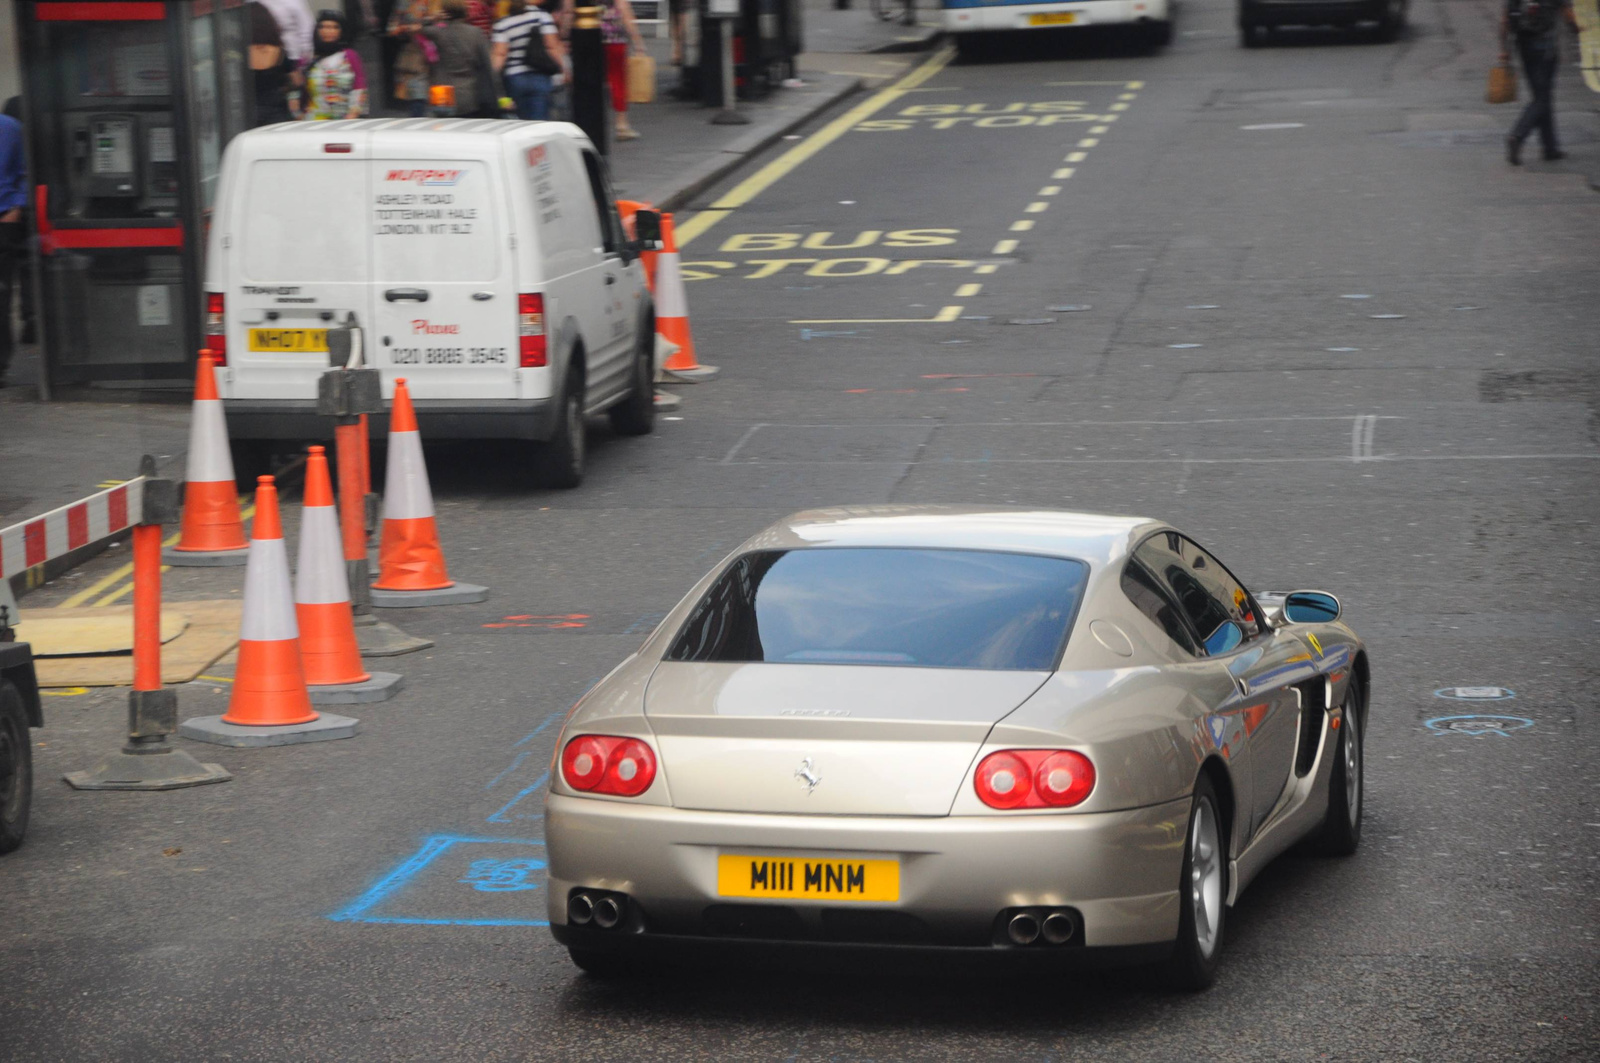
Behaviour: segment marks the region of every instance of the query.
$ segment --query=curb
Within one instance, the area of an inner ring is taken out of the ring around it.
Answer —
[[[934,29],[926,36],[920,40],[895,42],[870,49],[868,54],[890,54],[913,53],[933,50],[942,40],[946,35],[944,29]]]
[[[750,157],[765,150],[798,128],[833,110],[863,90],[863,79],[854,78],[832,91],[822,94],[815,105],[776,127],[755,130],[731,144],[712,159],[677,176],[662,190],[651,190],[641,198],[665,212],[673,212],[684,208],[689,200],[747,163]]]

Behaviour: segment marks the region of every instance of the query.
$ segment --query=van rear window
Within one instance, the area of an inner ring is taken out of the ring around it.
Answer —
[[[495,218],[488,169],[482,162],[429,160],[420,162],[373,160],[372,179],[373,207],[371,213],[375,280],[389,282],[492,280],[499,275]]]
[[[263,160],[252,163],[242,208],[242,269],[249,280],[281,282],[364,281],[367,275],[367,235],[361,220],[368,211],[364,165],[360,160],[318,160]]]

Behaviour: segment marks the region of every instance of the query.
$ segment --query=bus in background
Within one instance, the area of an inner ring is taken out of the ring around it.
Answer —
[[[951,36],[962,55],[970,54],[991,33],[1006,31],[1092,26],[1126,25],[1136,27],[1152,47],[1165,46],[1172,38],[1171,0],[1063,0],[1044,2],[1037,0],[940,0],[943,27]]]

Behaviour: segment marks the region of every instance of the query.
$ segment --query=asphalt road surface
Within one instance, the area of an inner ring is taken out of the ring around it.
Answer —
[[[1600,376],[1594,366],[1600,201],[1581,178],[1536,163],[1511,172],[1499,153],[1504,115],[1477,102],[1493,43],[1490,4],[1421,2],[1401,43],[1306,31],[1261,51],[1241,51],[1225,4],[1186,4],[1173,47],[1152,55],[1109,35],[968,64],[927,56],[898,91],[858,98],[847,122],[823,122],[705,196],[684,254],[700,359],[723,367],[648,438],[622,440],[595,424],[589,480],[575,493],[537,491],[515,448],[430,447],[432,477],[453,574],[493,588],[486,604],[406,613],[400,622],[439,647],[395,661],[409,688],[397,701],[364,709],[358,739],[266,751],[189,747],[235,772],[231,784],[163,794],[75,794],[58,779],[118,744],[121,692],[49,698],[33,835],[0,865],[0,1054],[5,1060],[308,1059],[796,1060],[1593,1059],[1596,1028],[1597,678]],[[1024,504],[1160,516],[1190,531],[1254,586],[1332,589],[1373,652],[1365,841],[1352,859],[1281,858],[1232,911],[1219,983],[1197,996],[1163,993],[1145,973],[1059,979],[768,967],[601,983],[580,975],[543,927],[541,801],[559,714],[636,645],[701,572],[771,518],[814,505],[938,501]],[[174,597],[228,594],[239,575],[173,574]],[[206,681],[182,689],[184,716],[220,711],[226,686]],[[1487,703],[1440,696],[1459,687],[1500,687],[1515,696]]]

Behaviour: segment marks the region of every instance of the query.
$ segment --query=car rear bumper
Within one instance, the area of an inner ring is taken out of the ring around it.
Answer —
[[[1354,0],[1350,3],[1339,0],[1247,0],[1241,4],[1241,18],[1256,25],[1275,26],[1298,25],[1308,26],[1352,24],[1358,22],[1376,22],[1384,18],[1389,7],[1388,0]]]
[[[554,404],[548,399],[502,400],[413,400],[422,436],[426,439],[516,439],[545,441],[550,437]],[[230,436],[236,439],[297,440],[330,439],[333,433],[333,419],[318,414],[315,400],[223,399]],[[375,434],[388,431],[388,412],[370,416],[368,429]]]
[[[705,812],[550,794],[546,808],[546,843],[549,859],[549,918],[559,940],[583,942],[579,927],[567,927],[566,902],[575,887],[625,893],[634,916],[616,931],[592,931],[633,949],[646,939],[716,939],[729,933],[787,941],[828,939],[845,944],[877,943],[886,928],[898,942],[989,950],[1001,911],[1021,907],[1070,907],[1082,921],[1076,943],[1092,947],[1167,944],[1176,938],[1179,914],[1179,885],[1189,800],[1109,813],[954,817],[827,817]],[[891,856],[900,860],[900,896],[897,902],[864,904],[723,898],[717,892],[717,856],[725,852]],[[860,925],[865,936],[854,940],[846,925]],[[822,913],[851,912],[849,921]]]

